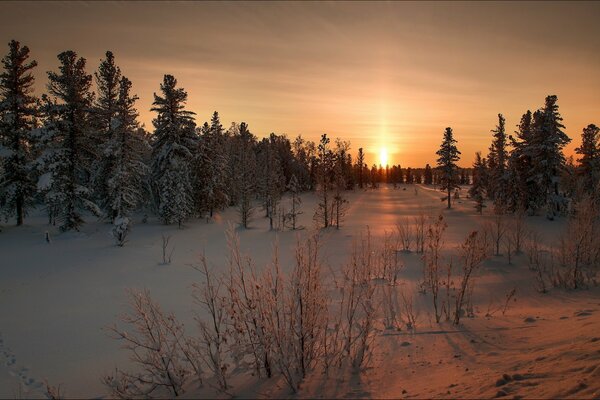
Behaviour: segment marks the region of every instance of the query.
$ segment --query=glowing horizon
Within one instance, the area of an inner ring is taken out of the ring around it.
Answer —
[[[58,69],[57,53],[72,49],[88,61],[87,71],[92,74],[106,50],[112,50],[122,71],[133,83],[133,90],[140,98],[137,104],[141,122],[151,131],[151,102],[164,74],[173,74],[189,95],[187,108],[195,112],[198,125],[209,119],[213,111],[218,111],[226,128],[233,121],[246,121],[253,133],[262,138],[272,132],[317,141],[321,133],[351,141],[352,156],[363,146],[368,166],[381,162],[384,148],[388,163],[417,168],[435,164],[436,154],[445,126],[452,126],[462,154],[460,166],[471,166],[476,150],[486,155],[499,112],[506,117],[507,133],[512,134],[523,112],[541,107],[547,94],[556,94],[568,136],[574,141],[565,149],[568,156],[579,145],[581,129],[590,123],[600,124],[600,73],[600,26],[596,22],[600,14],[600,3],[521,2],[517,3],[469,3],[451,2],[429,3],[388,2],[308,3],[230,3],[160,2],[138,3],[19,2],[2,4],[0,54],[5,55],[8,41],[14,38],[31,49],[32,58],[38,61],[36,93],[45,92],[46,71]]]

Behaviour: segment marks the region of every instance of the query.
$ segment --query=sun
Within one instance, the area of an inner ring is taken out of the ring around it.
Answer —
[[[387,165],[388,165],[388,152],[386,148],[381,148],[379,154],[379,164],[384,167]]]

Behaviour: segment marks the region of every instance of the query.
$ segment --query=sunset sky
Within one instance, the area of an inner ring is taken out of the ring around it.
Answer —
[[[173,74],[189,94],[188,108],[196,113],[199,125],[217,109],[226,127],[233,121],[247,121],[252,132],[261,137],[273,132],[316,140],[322,132],[352,141],[352,152],[364,146],[370,163],[377,162],[381,148],[387,149],[391,163],[417,167],[435,163],[435,154],[446,125],[453,128],[463,155],[462,166],[471,165],[476,150],[486,153],[499,111],[505,115],[510,134],[525,110],[540,108],[547,94],[557,94],[568,135],[575,140],[566,151],[569,155],[578,144],[582,127],[600,120],[600,2],[417,3],[401,2],[363,2],[199,3],[17,2],[0,4],[0,53],[6,54],[8,40],[16,39],[29,47],[38,64],[36,92],[45,92],[46,71],[58,69],[57,53],[69,49],[88,59],[88,72],[95,70],[106,49],[114,52],[123,73],[130,78],[140,99],[137,105],[146,128],[152,129],[151,102],[165,73]]]

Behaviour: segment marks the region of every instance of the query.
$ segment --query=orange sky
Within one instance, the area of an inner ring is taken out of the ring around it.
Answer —
[[[546,94],[557,94],[568,135],[574,139],[567,152],[578,146],[581,129],[589,123],[600,123],[600,2],[473,3],[341,2],[224,3],[188,2],[179,3],[35,2],[0,3],[0,44],[15,38],[31,48],[33,58],[39,61],[37,91],[43,91],[48,70],[57,70],[57,53],[70,48],[89,60],[88,71],[94,71],[106,50],[112,50],[123,73],[133,81],[142,121],[151,129],[150,105],[164,73],[172,73],[189,93],[188,108],[197,113],[198,124],[209,119],[213,110],[218,110],[226,127],[232,121],[246,121],[258,137],[274,132],[316,140],[322,132],[351,140],[353,153],[361,146],[368,152],[368,163],[377,162],[381,147],[387,148],[391,162],[416,167],[435,163],[435,154],[445,126],[452,126],[463,155],[462,165],[470,165],[478,149],[486,153],[499,111],[504,113],[511,133],[523,112],[540,107]]]

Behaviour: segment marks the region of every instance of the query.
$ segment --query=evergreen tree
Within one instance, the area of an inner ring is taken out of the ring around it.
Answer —
[[[196,146],[197,139],[193,117],[194,113],[184,109],[187,98],[187,92],[182,88],[176,88],[177,80],[171,75],[165,75],[161,87],[162,97],[155,93],[152,110],[158,113],[157,117],[153,120],[154,130],[152,145],[152,174],[154,182],[159,214],[165,224],[177,222],[180,228],[183,222],[193,213],[194,207],[192,180],[192,166],[193,150]]]
[[[409,166],[406,170],[405,183],[409,184],[413,184],[414,182],[413,174],[412,172],[412,168],[410,167]]]
[[[484,185],[487,174],[485,160],[481,158],[481,153],[477,151],[475,161],[473,165],[473,184],[469,190],[469,194],[476,204],[475,207],[478,212],[482,215],[482,209],[485,207],[484,200],[485,189]]]
[[[488,180],[489,184],[490,192],[488,192],[489,197],[494,200],[496,211],[504,210],[507,202],[508,190],[507,171],[506,173],[508,154],[506,149],[507,145],[507,138],[505,130],[505,119],[502,114],[498,114],[498,124],[494,130],[492,130],[493,135],[493,139],[488,157],[488,162],[490,167]]]
[[[285,184],[285,179],[276,145],[276,135],[272,133],[269,137],[262,140],[258,145],[259,157],[258,159],[260,172],[259,185],[259,189],[266,215],[269,219],[271,231],[272,230],[274,220]]]
[[[90,91],[92,76],[85,72],[86,59],[77,57],[74,51],[65,51],[57,56],[60,62],[59,73],[48,71],[48,91],[51,97],[43,96],[43,109],[45,120],[40,142],[44,149],[41,160],[45,173],[40,179],[39,188],[43,191],[51,220],[60,219],[62,231],[79,228],[84,221],[79,211],[80,206],[99,216],[100,210],[92,200],[92,192],[89,187],[92,163],[96,156],[91,126],[90,115],[93,99],[93,95]]]
[[[580,178],[582,187],[587,193],[592,194],[597,193],[600,189],[600,128],[593,124],[589,124],[586,128],[583,129],[581,146],[574,151],[582,157],[577,160],[580,163],[576,171]]]
[[[546,97],[545,106],[533,115],[533,138],[530,150],[532,163],[531,177],[538,187],[540,196],[535,205],[536,208],[546,207],[548,219],[553,219],[556,212],[560,210],[564,200],[559,193],[558,186],[560,173],[565,163],[565,159],[562,149],[570,142],[570,138],[563,132],[564,126],[561,122],[562,118],[558,111],[557,96],[551,95]]]
[[[105,204],[108,214],[114,222],[118,219],[127,217],[142,201],[144,193],[144,179],[149,170],[143,160],[144,153],[149,146],[144,136],[140,135],[137,119],[138,115],[134,105],[138,97],[130,94],[132,83],[125,77],[121,77],[119,84],[119,92],[116,105],[116,112],[112,120],[111,135],[104,149],[104,156],[110,154],[113,158],[111,164],[107,165],[106,176],[107,191]]]
[[[97,97],[94,104],[92,117],[96,136],[95,141],[102,150],[99,157],[95,160],[92,178],[98,199],[98,203],[102,208],[108,218],[112,221],[116,216],[111,214],[114,209],[111,204],[112,200],[109,195],[108,181],[114,169],[115,155],[107,149],[114,136],[115,125],[114,121],[117,115],[121,81],[121,71],[115,64],[113,52],[107,51],[105,59],[101,61],[98,70],[94,73],[97,89]]]
[[[359,148],[355,168],[358,179],[359,188],[362,189],[364,185],[364,178],[365,158],[363,148]]]
[[[295,175],[292,176],[288,185],[287,184],[287,188],[290,194],[290,211],[287,216],[286,220],[291,224],[291,229],[295,230],[299,228],[298,223],[298,217],[303,213],[300,208],[302,202],[300,196],[300,186],[298,181]]]
[[[318,202],[314,217],[317,225],[327,228],[330,224],[331,214],[331,202],[332,204],[331,192],[334,186],[334,179],[335,157],[333,152],[329,147],[330,140],[326,134],[322,134],[318,147],[317,160],[317,172],[316,181],[317,179]]]
[[[254,151],[256,139],[253,134],[249,131],[248,126],[244,121],[232,130],[236,151],[233,156],[235,169],[234,178],[235,191],[238,198],[238,211],[240,219],[240,225],[244,228],[248,228],[254,212],[254,208],[253,201],[255,197],[257,185],[256,180],[256,171],[257,165],[255,151]]]
[[[19,42],[13,40],[9,44],[9,53],[1,60],[4,70],[0,75],[0,207],[2,212],[6,217],[15,216],[17,225],[22,225],[26,214],[26,208],[32,201],[35,190],[32,147],[33,137],[32,132],[35,127],[35,118],[38,112],[38,106],[36,98],[32,94],[33,90],[34,78],[31,72],[37,65],[36,61],[27,61],[29,57],[29,50],[27,46],[21,46]]]
[[[539,194],[531,174],[532,168],[532,155],[531,150],[533,138],[533,114],[528,110],[522,117],[515,133],[516,137],[510,137],[511,144],[513,149],[510,154],[508,162],[508,184],[507,206],[510,211],[527,210],[533,213],[534,207],[535,199]]]
[[[447,190],[447,206],[449,210],[451,207],[451,192],[458,187],[458,177],[457,173],[458,169],[456,162],[460,159],[459,155],[461,154],[456,145],[457,141],[454,139],[452,129],[448,126],[445,130],[442,142],[440,148],[436,153],[439,157],[437,161],[438,168],[441,172],[440,179],[441,190]]]
[[[424,174],[424,184],[429,185],[431,185],[433,182],[433,176],[431,166],[428,164],[426,164]]]
[[[211,124],[205,123],[201,130],[201,139],[199,143],[199,149],[196,164],[197,190],[197,194],[199,205],[199,210],[203,212],[208,212],[211,218],[215,210],[223,209],[229,202],[229,197],[227,193],[227,160],[224,131],[220,122],[218,113],[215,111],[211,119]]]

